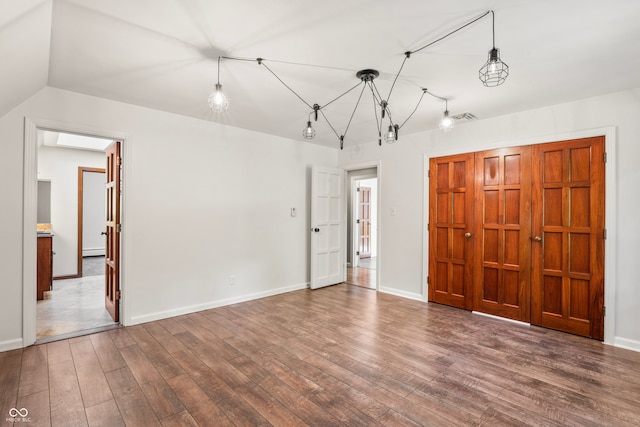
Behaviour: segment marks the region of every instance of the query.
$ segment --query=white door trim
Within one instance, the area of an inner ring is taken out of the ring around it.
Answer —
[[[24,156],[23,179],[23,254],[22,259],[23,281],[23,307],[22,348],[34,344],[36,340],[36,323],[37,237],[36,233],[37,215],[37,151],[38,146],[37,135],[38,129],[72,133],[121,140],[125,151],[123,158],[125,159],[123,175],[129,177],[131,145],[128,135],[122,132],[95,128],[63,122],[31,117],[24,117]],[[129,323],[127,315],[128,298],[123,298],[121,323],[125,325]],[[124,228],[121,245],[123,259],[126,252],[126,228]],[[123,191],[122,216],[125,216],[126,195]],[[121,288],[125,286],[124,262],[120,274],[122,275]],[[126,223],[124,217],[122,222]]]

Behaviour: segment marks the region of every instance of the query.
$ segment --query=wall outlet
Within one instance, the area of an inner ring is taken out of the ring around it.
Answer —
[[[292,217],[296,217],[297,215],[297,209],[294,207],[293,206],[290,210],[290,216]]]
[[[229,278],[229,284],[230,286],[234,286],[236,283],[236,277],[234,275],[230,275]]]

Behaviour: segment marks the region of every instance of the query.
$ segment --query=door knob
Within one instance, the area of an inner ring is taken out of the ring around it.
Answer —
[[[468,232],[466,233],[465,233],[464,237],[468,239],[470,239],[472,236],[472,234]]]
[[[533,240],[535,240],[537,242],[542,242],[542,237],[538,236],[535,236]]]
[[[319,228],[312,228],[312,231],[317,233],[321,231],[320,230]]]
[[[99,234],[103,235],[107,235],[107,233],[108,232],[104,231]]]

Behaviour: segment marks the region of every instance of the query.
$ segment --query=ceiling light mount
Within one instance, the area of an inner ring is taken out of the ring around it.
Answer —
[[[356,77],[364,82],[372,81],[379,76],[379,72],[377,70],[373,69],[365,69],[361,70],[356,73]]]

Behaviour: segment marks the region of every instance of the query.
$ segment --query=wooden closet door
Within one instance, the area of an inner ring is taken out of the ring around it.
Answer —
[[[428,292],[430,301],[467,309],[472,309],[472,269],[473,253],[471,239],[473,212],[474,186],[474,157],[472,153],[430,159],[429,182],[430,189],[429,212],[429,263]]]
[[[490,314],[526,322],[530,322],[530,263],[531,243],[530,239],[531,221],[530,203],[531,193],[531,146],[477,152],[475,156],[475,220],[476,230],[472,238],[475,256],[474,275],[474,310]]]
[[[604,136],[534,146],[532,154],[532,208],[533,212],[532,225],[532,324],[602,340],[604,333],[603,300],[604,296],[604,171]]]

